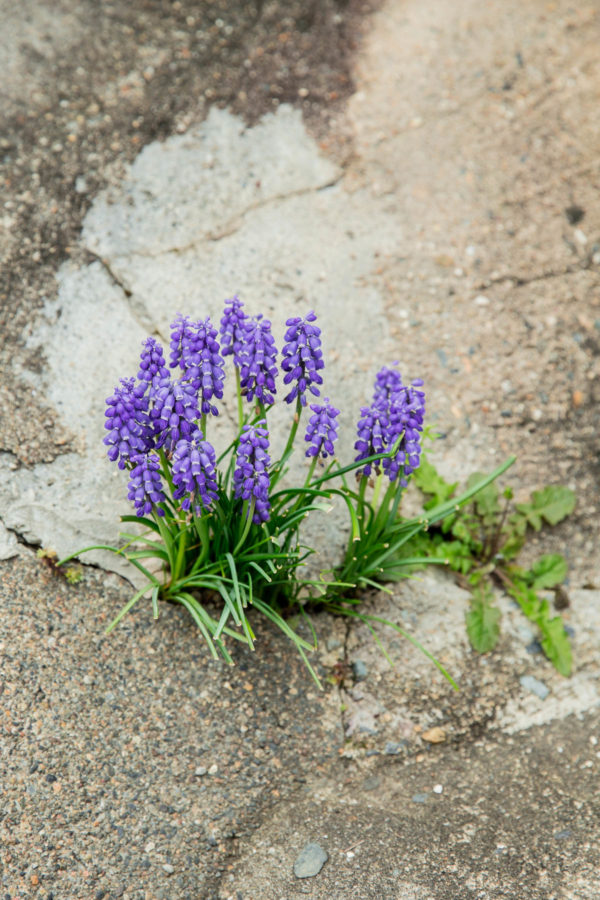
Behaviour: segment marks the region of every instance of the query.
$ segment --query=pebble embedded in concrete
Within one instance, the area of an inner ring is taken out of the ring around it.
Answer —
[[[299,855],[294,864],[294,874],[299,878],[313,877],[320,873],[323,866],[328,859],[328,854],[318,843],[309,843],[304,848]]]
[[[364,661],[360,660],[355,660],[352,665],[354,677],[356,681],[361,681],[367,679],[367,667]]]
[[[520,683],[523,688],[539,697],[541,700],[545,700],[550,693],[550,689],[542,682],[533,676],[530,675],[520,676]]]

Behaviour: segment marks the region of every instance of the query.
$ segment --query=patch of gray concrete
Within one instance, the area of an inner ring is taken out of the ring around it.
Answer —
[[[10,559],[19,554],[19,545],[15,534],[7,529],[0,523],[0,561]]]
[[[337,167],[318,152],[315,142],[309,136],[298,111],[283,105],[272,115],[266,115],[254,128],[247,128],[239,117],[213,107],[205,121],[187,132],[147,146],[139,155],[120,184],[97,199],[85,219],[82,239],[87,247],[105,260],[123,259],[120,267],[126,274],[129,257],[155,258],[174,251],[178,253],[237,230],[241,221],[252,210],[299,193],[314,191],[338,180],[341,174]],[[204,302],[205,285],[197,284],[192,297],[197,306]],[[272,216],[277,222],[286,217],[275,209]],[[188,284],[182,298],[186,299],[192,286]],[[255,237],[258,245],[262,236],[259,231]],[[230,290],[229,286],[221,285],[221,292]]]
[[[22,370],[18,373],[30,382],[32,391],[43,391],[73,436],[77,452],[68,452],[49,463],[15,470],[9,454],[0,457],[0,503],[5,526],[21,535],[30,543],[42,545],[63,557],[82,547],[97,544],[114,544],[118,537],[119,513],[126,511],[122,495],[127,486],[115,468],[107,464],[104,452],[104,402],[121,373],[136,372],[137,350],[145,334],[132,315],[123,293],[98,262],[83,269],[64,266],[58,274],[58,297],[47,303],[43,315],[34,325],[28,339],[30,348],[42,347],[48,368],[40,378]],[[112,554],[96,552],[87,556],[87,561],[100,563],[117,572],[130,575],[130,568]]]

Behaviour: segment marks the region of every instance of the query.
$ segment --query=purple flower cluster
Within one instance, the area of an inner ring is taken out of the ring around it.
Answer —
[[[329,400],[325,397],[323,405],[311,404],[310,408],[313,413],[308,423],[305,436],[305,441],[310,443],[305,455],[309,457],[316,457],[320,455],[324,458],[334,454],[334,444],[338,436],[338,425],[336,419],[340,411],[329,404]]]
[[[215,450],[209,442],[203,439],[201,431],[197,428],[192,434],[190,440],[180,440],[176,445],[173,460],[173,482],[176,488],[173,497],[178,500],[184,498],[181,505],[183,510],[189,510],[192,504],[197,515],[201,515],[201,508],[209,509],[218,498],[218,488],[216,474],[216,459]]]
[[[122,379],[111,397],[107,398],[107,402],[105,429],[110,432],[104,439],[104,444],[108,446],[107,455],[111,461],[118,461],[119,468],[124,469],[128,461],[138,454],[143,453],[152,448],[153,444],[148,408],[148,399],[145,395],[147,387],[146,383],[135,384],[134,378]]]
[[[157,386],[151,389],[151,398],[153,402],[150,414],[156,437],[156,448],[164,447],[167,452],[171,453],[179,440],[183,438],[189,438],[194,430],[196,420],[201,417],[198,407],[198,393],[192,384],[182,381],[172,382],[168,377],[159,382]]]
[[[286,402],[291,403],[296,397],[300,398],[301,405],[305,407],[307,401],[305,396],[307,388],[314,396],[319,396],[320,392],[317,386],[324,382],[318,371],[324,368],[321,349],[320,328],[312,323],[316,321],[316,315],[312,310],[304,319],[297,317],[291,318],[286,321],[287,330],[284,337],[285,342],[282,353],[283,357],[281,367],[286,373],[283,380],[286,385],[292,384],[292,388],[285,398]]]
[[[369,407],[362,407],[357,429],[358,440],[354,443],[354,448],[359,451],[354,461],[359,461],[374,455],[387,452],[389,422],[384,410],[373,405]],[[361,472],[365,475],[370,475],[373,463],[367,463]]]
[[[244,322],[243,343],[237,354],[239,362],[241,387],[250,402],[254,397],[264,405],[274,404],[275,382],[277,374],[276,360],[277,356],[277,351],[271,331],[271,325],[270,321],[259,316]]]
[[[154,385],[156,381],[168,377],[169,374],[166,365],[162,346],[153,337],[148,337],[143,343],[143,349],[140,358],[140,368],[138,372],[138,380],[147,382]]]
[[[254,501],[253,522],[257,524],[268,520],[270,512],[270,502],[269,498],[270,478],[268,470],[270,463],[270,458],[268,454],[269,444],[269,439],[266,422],[262,421],[255,426],[244,426],[239,441],[236,458],[236,466],[233,478],[235,496],[245,501],[249,500]]]
[[[243,310],[243,304],[236,295],[233,298],[225,301],[225,307],[223,316],[221,320],[220,332],[221,338],[221,352],[224,357],[228,355],[233,355],[235,366],[241,367],[240,356],[244,344],[245,336],[244,326],[248,318],[246,314]]]
[[[418,379],[408,386],[403,385],[400,373],[396,368],[383,367],[376,376],[373,401],[370,407],[363,407],[358,425],[358,438],[354,446],[358,453],[356,461],[378,454],[389,453],[399,441],[397,450],[393,457],[384,459],[382,463],[383,470],[392,482],[398,479],[401,486],[406,486],[408,477],[419,465],[421,450],[421,438],[425,409],[425,397],[422,380]],[[367,463],[362,473],[369,476],[373,464]]]
[[[209,319],[192,322],[189,317],[179,314],[171,326],[171,343],[170,366],[175,369],[178,365],[183,373],[181,381],[191,384],[200,397],[201,409],[202,414],[218,415],[218,409],[210,402],[214,395],[218,400],[223,398],[224,363],[217,340],[217,330],[212,325]]]
[[[153,509],[161,516],[165,515],[164,510],[156,504],[167,501],[162,486],[159,470],[159,460],[157,455],[153,453],[145,454],[140,454],[132,458],[134,465],[131,470],[128,491],[128,499],[134,503],[137,516],[147,516]]]
[[[219,413],[213,401],[223,398],[224,356],[232,355],[240,376],[240,387],[247,399],[271,406],[276,392],[277,351],[268,318],[247,316],[238,297],[226,301],[220,328],[222,350],[209,318],[197,321],[179,313],[171,327],[169,368],[180,370],[178,380],[172,380],[161,344],[151,336],[143,342],[137,378],[122,379],[106,402],[107,456],[121,468],[130,468],[129,495],[140,517],[154,510],[161,516],[165,511],[158,505],[166,501],[161,481],[159,451],[172,461],[173,497],[185,511],[193,508],[197,514],[212,507],[218,498],[215,451],[200,429],[205,416]],[[357,462],[396,450],[393,456],[374,466],[404,487],[408,475],[419,465],[425,405],[425,397],[420,379],[405,387],[396,365],[378,371],[371,405],[362,408],[355,445]],[[284,400],[306,406],[309,393],[319,398],[324,365],[320,329],[316,324],[316,315],[312,311],[306,316],[287,319],[281,366],[289,391]],[[252,503],[252,521],[258,524],[270,519],[269,437],[265,421],[243,428],[238,443],[233,482],[235,497]],[[311,414],[305,431],[306,456],[314,460],[333,456],[338,433],[338,410],[326,400],[310,405]],[[374,463],[365,463],[362,473],[369,476]]]

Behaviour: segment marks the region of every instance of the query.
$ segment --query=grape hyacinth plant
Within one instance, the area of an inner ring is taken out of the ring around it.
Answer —
[[[139,529],[123,533],[124,546],[90,546],[60,561],[59,565],[88,550],[107,549],[127,559],[146,580],[108,627],[109,632],[142,597],[149,598],[156,619],[162,603],[180,604],[188,611],[213,656],[233,663],[230,647],[235,640],[254,648],[255,637],[250,614],[253,609],[277,625],[295,646],[318,684],[319,679],[306,655],[316,647],[291,626],[289,612],[306,619],[310,610],[320,606],[334,613],[358,617],[367,623],[386,621],[360,611],[361,592],[407,575],[420,560],[404,557],[400,549],[417,534],[448,516],[512,463],[512,459],[457,499],[439,505],[420,518],[404,520],[398,508],[410,475],[419,467],[425,412],[425,396],[421,379],[405,385],[396,365],[382,368],[376,376],[372,403],[359,411],[354,459],[341,466],[335,456],[341,412],[321,395],[324,365],[320,328],[314,312],[287,320],[280,359],[269,319],[247,315],[238,296],[226,301],[219,331],[208,318],[197,320],[178,314],[171,327],[169,365],[160,342],[152,336],[143,342],[137,378],[122,378],[106,402],[105,443],[109,460],[129,473],[128,497],[135,512],[121,518]],[[307,563],[316,551],[305,543],[302,526],[309,512],[321,513],[336,498],[348,515],[349,544],[340,565],[312,577]],[[218,457],[210,433],[211,418],[220,415],[224,393],[225,363],[230,356],[235,376],[238,424],[228,448]],[[269,413],[275,402],[279,369],[287,392],[282,401],[293,406],[286,445],[278,459],[272,459]],[[305,476],[298,485],[287,485],[285,478],[303,413],[308,417],[304,435]],[[413,637],[391,625],[419,647]]]

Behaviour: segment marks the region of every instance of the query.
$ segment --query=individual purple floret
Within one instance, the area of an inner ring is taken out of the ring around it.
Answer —
[[[354,461],[359,461],[374,455],[384,453],[388,451],[387,443],[389,427],[389,419],[385,410],[374,404],[370,407],[361,407],[361,418],[358,423],[357,430],[358,438],[353,447],[359,451]],[[362,470],[362,474],[369,476],[374,463],[367,463]],[[376,464],[376,471],[379,469]]]
[[[254,426],[244,426],[239,441],[236,458],[236,466],[233,478],[235,496],[245,501],[254,500],[253,522],[257,524],[269,520],[270,502],[269,498],[270,478],[268,470],[270,463],[270,458],[268,454],[269,443],[266,422],[262,422]]]
[[[239,352],[240,382],[243,391],[249,402],[255,398],[266,406],[274,403],[275,381],[277,374],[276,360],[277,351],[271,331],[271,325],[270,321],[259,316],[245,322],[243,329],[243,343]]]
[[[198,428],[192,434],[190,440],[181,440],[176,444],[173,460],[173,483],[177,487],[173,495],[174,499],[184,498],[181,505],[182,509],[189,510],[193,502],[195,514],[201,516],[202,508],[209,509],[218,498],[218,488],[216,476],[216,459],[215,450],[208,441],[204,440]]]
[[[183,381],[172,382],[167,378],[160,381],[155,389],[153,398],[154,404],[150,414],[156,440],[157,449],[164,446],[167,452],[171,452],[179,440],[190,437],[196,426],[195,422],[200,416],[197,393],[193,385]]]
[[[316,457],[320,454],[324,458],[334,454],[334,444],[337,439],[338,423],[335,421],[340,411],[329,404],[329,400],[325,397],[323,405],[311,404],[310,408],[314,413],[309,420],[305,436],[305,441],[310,443],[305,455],[309,457]]]
[[[152,448],[153,441],[148,412],[148,399],[145,395],[148,386],[144,381],[136,385],[133,378],[120,380],[120,385],[116,387],[113,395],[106,400],[107,406],[105,428],[110,433],[102,440],[108,447],[107,455],[111,461],[118,461],[119,468],[124,469],[127,462],[139,453],[143,453]]]
[[[137,516],[146,516],[154,510],[159,516],[165,516],[164,510],[156,504],[166,501],[159,471],[159,460],[157,454],[151,453],[146,455],[140,454],[132,458],[134,466],[130,473],[130,478],[128,488],[128,499],[134,503]]]
[[[324,366],[322,355],[320,335],[320,328],[312,323],[316,321],[316,314],[312,311],[303,320],[299,317],[290,318],[285,322],[288,327],[284,337],[285,343],[282,353],[283,359],[281,366],[286,373],[283,380],[286,385],[293,383],[292,389],[284,399],[289,403],[299,396],[302,407],[307,403],[305,393],[307,389],[315,396],[319,396],[320,392],[317,386],[323,383],[322,377],[318,373]]]
[[[242,308],[243,304],[236,295],[233,298],[225,301],[224,313],[221,319],[220,329],[221,341],[221,352],[223,357],[233,354],[234,360],[234,365],[241,367],[240,356],[243,346],[245,334],[244,329],[244,325],[248,317]]]
[[[148,337],[143,343],[143,348],[140,358],[140,368],[137,376],[140,381],[144,381],[153,385],[160,379],[168,376],[168,370],[166,366],[163,349],[160,343],[152,337]]]

